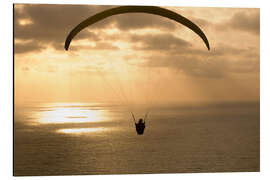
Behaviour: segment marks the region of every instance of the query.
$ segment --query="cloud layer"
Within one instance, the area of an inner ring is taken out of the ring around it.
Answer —
[[[15,5],[14,15],[15,65],[20,71],[27,73],[39,68],[43,72],[48,72],[51,76],[60,72],[64,72],[64,67],[71,67],[65,69],[72,71],[66,73],[81,74],[92,76],[97,73],[94,62],[101,64],[105,59],[113,61],[124,60],[134,66],[156,69],[165,69],[175,76],[177,75],[189,78],[197,79],[202,87],[206,81],[214,83],[210,86],[220,86],[220,82],[239,78],[246,83],[247,91],[257,92],[259,82],[260,46],[260,9],[208,8],[172,8],[198,25],[205,33],[212,49],[208,51],[203,42],[197,35],[185,27],[165,18],[153,15],[139,13],[113,16],[95,24],[79,33],[72,42],[68,54],[64,49],[64,43],[67,35],[76,25],[90,16],[114,6],[57,5],[24,5]],[[221,80],[218,84],[215,80]],[[235,82],[234,88],[238,87]]]

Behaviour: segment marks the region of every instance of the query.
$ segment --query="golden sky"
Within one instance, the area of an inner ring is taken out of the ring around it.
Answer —
[[[67,35],[76,25],[90,16],[113,6],[59,5],[22,5],[16,4],[14,10],[14,39],[15,47],[14,51],[15,63],[15,100],[17,104],[28,102],[58,102],[67,101],[100,102],[120,99],[138,102],[155,96],[160,102],[209,102],[240,101],[259,101],[260,30],[260,9],[251,8],[208,8],[164,7],[178,13],[189,19],[199,26],[207,36],[211,48],[209,52],[203,42],[196,34],[184,26],[162,17],[148,14],[126,14],[113,16],[91,26],[79,33],[71,43],[69,51],[64,51],[64,43]]]

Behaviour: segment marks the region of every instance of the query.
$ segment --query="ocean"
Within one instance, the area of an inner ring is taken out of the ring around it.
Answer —
[[[14,111],[14,176],[73,175],[110,174],[128,174],[169,173],[229,172],[251,172],[260,170],[260,107],[259,102],[231,103],[209,104],[171,105],[155,106],[149,114],[146,123],[145,135],[140,136],[136,134],[134,123],[127,109],[121,106],[113,104],[91,103],[59,103],[33,104],[25,106],[15,106]]]

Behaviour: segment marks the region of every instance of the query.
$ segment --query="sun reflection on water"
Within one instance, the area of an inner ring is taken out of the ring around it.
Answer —
[[[116,120],[112,112],[111,107],[106,104],[102,104],[70,103],[52,103],[50,104],[40,104],[32,107],[28,114],[28,125],[33,126],[38,126],[40,127],[35,129],[39,130],[45,127],[45,129],[58,134],[63,134],[76,135],[87,134],[91,133],[96,134],[102,132],[112,131],[116,127],[112,127],[112,121]]]
[[[106,131],[106,128],[102,128],[98,127],[99,128],[73,128],[61,129],[57,130],[58,133],[69,134],[82,134],[96,132],[101,132]]]
[[[75,104],[61,104],[61,106],[48,106],[47,110],[40,111],[35,114],[36,118],[40,124],[49,124],[70,123],[79,123],[98,122],[103,121],[105,120],[106,112],[105,110],[100,110],[92,109],[84,105],[76,104],[76,106],[73,105]]]

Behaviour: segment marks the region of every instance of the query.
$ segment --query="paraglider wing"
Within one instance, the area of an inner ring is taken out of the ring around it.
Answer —
[[[88,26],[113,15],[128,13],[145,13],[157,15],[165,17],[175,21],[187,27],[193,31],[202,38],[202,39],[209,51],[210,49],[209,43],[207,39],[207,38],[201,29],[195,24],[186,18],[174,12],[160,7],[150,6],[122,6],[110,9],[109,9],[92,16],[82,22],[73,29],[69,34],[66,39],[65,44],[65,48],[67,51],[69,47],[72,40],[80,31]]]

